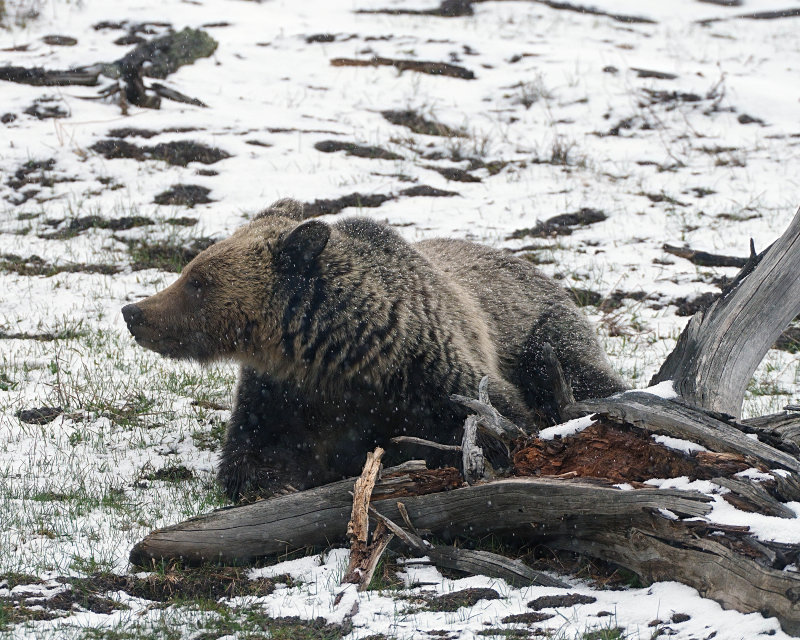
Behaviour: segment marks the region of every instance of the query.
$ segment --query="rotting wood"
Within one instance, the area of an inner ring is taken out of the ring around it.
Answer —
[[[373,452],[369,453],[361,475],[355,482],[351,515],[347,528],[347,535],[350,540],[350,554],[349,563],[341,583],[357,583],[359,591],[365,590],[368,586],[379,560],[393,536],[385,527],[377,528],[373,534],[372,542],[368,544],[369,534],[369,520],[368,509],[374,487],[380,471],[380,461],[385,451],[378,446]]]
[[[578,402],[575,407],[584,411],[602,414],[620,422],[630,424],[647,431],[693,441],[717,452],[728,452],[748,456],[770,467],[778,467],[800,474],[800,461],[795,457],[749,437],[726,422],[711,417],[705,412],[667,400],[646,392],[627,392],[616,397]]]

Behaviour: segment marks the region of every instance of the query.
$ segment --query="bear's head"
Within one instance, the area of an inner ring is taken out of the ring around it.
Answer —
[[[144,300],[123,307],[122,314],[129,330],[139,344],[168,357],[197,360],[203,362],[223,358],[233,358],[247,364],[255,359],[261,361],[278,347],[282,302],[276,296],[283,297],[287,281],[297,280],[316,265],[330,238],[331,227],[319,221],[297,222],[295,212],[281,201],[238,230],[229,238],[213,245],[196,256],[183,270],[179,278],[167,288]]]

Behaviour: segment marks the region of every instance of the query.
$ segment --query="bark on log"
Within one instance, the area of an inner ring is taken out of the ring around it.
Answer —
[[[581,533],[548,538],[547,545],[554,547],[574,551],[609,560],[633,571],[648,583],[663,580],[676,580],[696,588],[702,596],[713,599],[725,607],[747,613],[758,612],[778,618],[784,631],[793,635],[800,634],[800,576],[797,572],[777,570],[754,561],[747,556],[712,538],[698,536],[679,522],[672,522],[651,516],[646,524],[639,523],[624,530],[614,531],[598,531],[589,539]],[[730,542],[730,536],[721,540]]]
[[[523,478],[506,480],[456,489],[452,491],[403,498],[410,518],[417,527],[433,531],[446,538],[462,535],[476,535],[529,528],[532,523],[568,520],[576,530],[603,524],[603,528],[623,525],[643,512],[662,508],[687,516],[702,516],[710,510],[708,497],[695,492],[649,489],[626,491],[585,481]],[[134,547],[129,558],[133,564],[147,567],[162,560],[181,560],[192,565],[206,561],[239,564],[250,562],[260,557],[278,555],[290,550],[325,544],[343,537],[351,511],[354,480],[350,479],[309,490],[237,507],[219,510],[152,533]],[[373,501],[373,507],[393,521],[402,519],[395,498]]]
[[[765,354],[793,318],[800,313],[800,230],[800,211],[798,211],[785,233],[763,254],[752,271],[749,264],[744,267],[746,274],[708,308],[692,317],[680,337],[677,345],[651,383],[672,380],[677,392],[688,404],[739,417],[745,392],[753,373]]]

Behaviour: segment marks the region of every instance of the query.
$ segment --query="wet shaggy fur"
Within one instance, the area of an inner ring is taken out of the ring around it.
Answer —
[[[203,361],[230,357],[241,364],[240,379],[220,463],[219,480],[232,500],[253,489],[269,494],[288,486],[305,488],[359,473],[367,451],[377,444],[398,451],[388,440],[396,435],[411,435],[450,444],[459,441],[466,411],[448,399],[452,393],[475,397],[480,379],[488,374],[491,400],[500,412],[529,430],[553,422],[558,415],[542,353],[544,343],[552,344],[578,399],[608,395],[625,387],[611,369],[590,326],[564,291],[530,264],[503,252],[460,240],[436,239],[409,244],[388,227],[366,219],[352,218],[329,225],[319,221],[300,222],[303,210],[294,201],[280,201],[228,238],[202,252],[185,269],[177,281],[160,293],[122,310],[129,328],[139,344],[168,356]]]

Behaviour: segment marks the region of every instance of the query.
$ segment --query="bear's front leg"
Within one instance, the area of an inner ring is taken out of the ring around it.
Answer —
[[[220,459],[218,480],[227,496],[233,501],[250,494],[271,495],[287,490],[305,488],[309,468],[309,444],[306,440],[305,409],[302,402],[289,386],[246,367],[242,367],[234,405]]]

